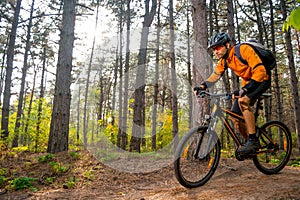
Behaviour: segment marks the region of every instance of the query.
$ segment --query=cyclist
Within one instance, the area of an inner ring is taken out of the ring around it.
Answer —
[[[246,127],[244,127],[236,121],[234,121],[235,126],[239,129],[242,134],[245,130],[243,129],[247,127],[246,133],[248,133],[248,137],[246,143],[241,146],[237,151],[242,154],[248,154],[253,153],[261,147],[256,136],[255,121],[254,113],[251,108],[259,96],[269,88],[271,84],[271,72],[266,70],[261,60],[254,50],[249,45],[245,44],[240,46],[240,52],[242,56],[248,63],[248,65],[241,63],[235,55],[233,44],[232,46],[230,36],[226,33],[219,32],[210,38],[210,43],[208,47],[219,60],[219,61],[215,68],[213,73],[198,87],[193,88],[196,94],[200,90],[204,90],[212,86],[216,81],[220,79],[224,72],[229,67],[236,75],[242,79],[242,85],[241,89],[234,91],[233,95],[235,99],[232,106],[231,111],[240,115],[243,115]]]

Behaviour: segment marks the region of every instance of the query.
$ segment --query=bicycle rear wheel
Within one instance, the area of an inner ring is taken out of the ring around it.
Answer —
[[[261,143],[261,148],[258,153],[253,159],[255,166],[263,173],[268,175],[275,174],[282,170],[285,166],[289,160],[292,150],[292,140],[290,131],[284,123],[277,121],[271,121],[264,124],[261,128],[261,133],[259,137],[260,145]]]
[[[207,132],[207,127],[197,127],[190,130],[182,139],[178,145],[175,153],[175,157],[174,168],[176,177],[180,184],[188,188],[193,188],[201,186],[205,184],[213,175],[218,165],[220,157],[220,142],[216,134]]]

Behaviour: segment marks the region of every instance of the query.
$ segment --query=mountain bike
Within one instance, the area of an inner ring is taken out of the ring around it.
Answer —
[[[220,106],[220,100],[223,99],[227,100],[231,99],[231,94],[215,94],[202,91],[198,97],[209,97],[213,104],[210,115],[206,115],[201,126],[193,128],[187,132],[179,142],[175,152],[174,168],[176,177],[180,184],[188,188],[193,188],[201,186],[208,182],[215,172],[219,163],[221,146],[217,131],[218,122],[222,122],[225,128],[233,140],[235,145],[235,156],[237,160],[242,161],[246,159],[252,159],[254,164],[258,170],[267,175],[275,174],[281,171],[285,166],[289,160],[292,150],[292,141],[291,134],[287,126],[283,123],[279,121],[269,121],[260,126],[258,124],[259,111],[263,109],[262,102],[263,98],[269,98],[271,94],[264,94],[256,100],[254,115],[255,113],[256,129],[260,144],[260,149],[251,154],[241,154],[236,151],[245,141],[234,131],[234,127],[230,122],[228,118],[229,116],[238,120],[244,123],[244,117],[234,113]]]

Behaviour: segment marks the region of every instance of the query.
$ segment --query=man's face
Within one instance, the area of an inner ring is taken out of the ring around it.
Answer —
[[[217,45],[219,46],[215,46],[211,48],[213,53],[214,53],[215,56],[219,59],[223,57],[226,53],[227,50],[224,45]]]

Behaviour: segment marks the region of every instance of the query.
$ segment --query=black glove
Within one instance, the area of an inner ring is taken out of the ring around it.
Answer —
[[[200,91],[205,90],[207,89],[207,85],[206,82],[203,82],[199,85],[201,86],[194,87],[194,91],[196,95],[200,92]]]
[[[205,87],[203,85],[199,85],[201,86],[194,87],[194,91],[195,95],[199,95],[200,92],[205,90]]]
[[[197,86],[198,87],[194,87],[194,92],[196,96],[197,94],[198,96],[199,92],[203,90],[202,88]]]
[[[234,97],[243,97],[246,93],[247,92],[246,89],[243,88],[239,90],[235,90],[233,93]]]

